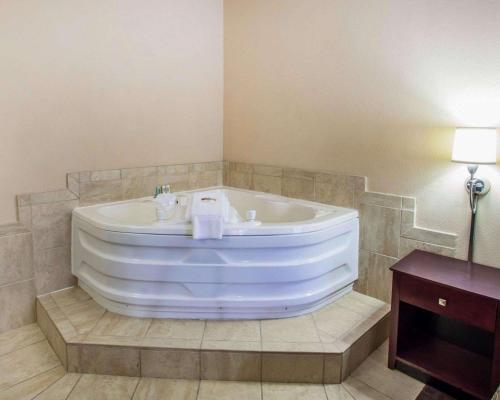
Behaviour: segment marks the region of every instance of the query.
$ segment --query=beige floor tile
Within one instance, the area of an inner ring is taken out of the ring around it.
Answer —
[[[318,329],[318,334],[322,343],[322,344],[333,345],[338,341],[338,338],[332,335],[331,335],[320,329]]]
[[[56,302],[53,299],[51,295],[52,294],[46,294],[37,297],[37,301],[42,304],[46,311],[47,310],[48,311],[55,308],[58,308],[58,306]]]
[[[381,346],[360,365],[350,376],[372,387],[394,400],[414,400],[422,390],[425,385],[422,383],[398,371],[387,368],[387,344]]]
[[[347,344],[352,345],[368,332],[373,331],[377,325],[381,324],[383,321],[387,321],[387,326],[389,321],[390,308],[390,304],[384,304],[383,306],[373,311],[370,317],[365,317],[357,324],[348,331],[343,334],[339,337],[339,341]],[[387,335],[383,338],[386,339]]]
[[[118,376],[96,375],[87,374],[89,375],[83,375],[74,388],[67,400],[124,400],[131,399],[140,378],[135,378]]]
[[[99,345],[68,345],[68,371],[71,372],[109,375],[132,376],[140,376],[140,350],[137,348],[133,348]]]
[[[166,378],[177,379],[200,379],[200,352],[192,350],[141,350],[141,376],[148,377]]]
[[[43,332],[52,347],[65,367],[66,367],[67,356],[66,351],[66,343],[64,339],[61,335],[53,322],[49,317],[46,311],[41,304],[42,303],[36,302],[37,312],[37,321],[40,328]]]
[[[333,384],[340,383],[342,378],[342,354],[324,354],[324,378],[323,383]]]
[[[59,360],[46,340],[41,342],[27,346],[19,350],[11,352],[0,357],[0,390],[4,390],[16,384],[61,365]]]
[[[253,321],[251,320],[247,321],[241,320],[243,321],[207,321],[203,339],[209,341],[223,340],[228,341],[252,341],[256,342],[260,341],[260,321]]]
[[[58,306],[62,308],[73,304],[82,302],[90,299],[90,297],[87,293],[77,286],[74,286],[69,288],[54,292],[51,293],[51,297]]]
[[[307,342],[262,342],[262,351],[267,352],[290,352],[299,353],[303,352],[312,353],[323,353],[323,347],[322,343],[316,342],[311,343]]]
[[[37,396],[34,400],[65,400],[73,389],[79,380],[81,376],[80,374],[68,373],[61,377],[58,381],[51,385]]]
[[[313,316],[314,320],[319,331],[326,334],[321,336],[323,341],[327,342],[326,335],[331,338],[335,339],[341,337],[346,332],[348,332],[363,320],[363,316],[351,310],[334,303],[333,303],[314,313]]]
[[[87,334],[82,334],[78,333],[78,332],[68,319],[66,319],[56,322],[55,323],[55,327],[56,325],[57,329],[64,338],[67,341],[71,341],[79,337],[85,336]]]
[[[141,346],[143,338],[139,337],[125,336],[96,336],[91,333],[86,335],[81,343],[90,344],[110,345],[119,346]]]
[[[154,348],[184,349],[200,349],[201,345],[201,338],[195,339],[181,339],[175,338],[153,337],[149,337],[147,336],[141,339],[141,346],[145,347]]]
[[[370,355],[369,359],[372,360],[376,361],[378,363],[383,365],[387,365],[388,359],[388,357],[389,341],[387,340],[381,345],[371,354]]]
[[[262,341],[265,342],[320,342],[320,340],[311,314],[287,319],[265,320],[261,321]]]
[[[353,290],[352,292],[336,301],[336,304],[346,308],[359,314],[366,317],[371,315],[373,311],[381,307],[385,304],[384,302],[375,298],[359,293]]]
[[[221,351],[201,351],[201,379],[212,380],[250,381],[261,381],[261,362],[262,358],[260,353]]]
[[[195,380],[176,380],[152,378],[141,378],[138,386],[133,397],[133,400],[196,400],[199,385],[199,381]]]
[[[365,361],[370,354],[387,339],[389,332],[389,317],[387,316],[374,325],[370,329],[360,336],[355,336],[360,338],[353,342],[351,337],[346,343],[342,340],[336,343],[344,347],[346,349],[342,354],[343,362],[342,375],[344,378],[348,376]]]
[[[267,382],[312,383],[323,383],[324,361],[324,356],[320,354],[263,353],[262,356],[262,381]]]
[[[37,304],[38,307],[45,310],[52,321],[57,324],[62,322],[65,321],[69,321],[67,316],[59,306],[55,305],[55,307],[50,307],[48,308],[44,305],[48,302],[44,302],[38,301]]]
[[[44,335],[36,323],[33,323],[16,329],[10,330],[1,334],[0,335],[0,355],[2,355],[29,345],[45,340],[45,336]]]
[[[161,319],[154,319],[146,335],[148,337],[157,337],[179,339],[202,339],[205,326],[205,321],[193,320],[162,319]]]
[[[325,388],[327,395],[328,400],[354,400],[354,399],[350,393],[345,389],[343,385],[339,384],[334,384],[330,385],[326,384]]]
[[[57,367],[37,375],[14,386],[13,386],[6,390],[0,392],[0,399],[5,400],[30,400],[42,392],[64,376],[65,372],[64,367]],[[50,400],[56,400],[55,398]]]
[[[324,386],[315,384],[287,384],[267,383],[263,383],[262,388],[263,400],[327,400]]]
[[[200,384],[198,400],[260,400],[261,398],[261,384],[257,382],[236,382],[212,381],[202,380]]]
[[[65,314],[80,335],[91,331],[105,312],[105,309],[99,305],[92,299],[79,303],[77,303],[67,306],[62,309]]]
[[[211,341],[203,340],[201,347],[202,350],[218,350],[237,351],[241,351],[260,352],[261,348],[261,342],[232,341],[226,341],[222,340],[216,341]]]
[[[391,399],[378,391],[353,377],[350,377],[341,384],[351,396],[356,400],[389,400]]]
[[[138,337],[143,337],[146,333],[151,323],[151,319],[147,318],[142,318],[128,317],[110,312],[106,312],[99,320],[96,325],[91,331],[91,335],[98,336],[100,335],[105,336],[115,336]]]

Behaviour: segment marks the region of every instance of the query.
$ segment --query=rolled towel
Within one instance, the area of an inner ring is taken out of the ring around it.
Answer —
[[[229,208],[229,204],[227,199],[223,192],[218,190],[193,193],[189,212],[193,230],[193,239],[222,239],[224,226],[224,222],[227,217]]]

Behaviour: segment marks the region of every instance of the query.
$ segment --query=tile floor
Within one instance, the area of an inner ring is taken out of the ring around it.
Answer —
[[[248,320],[230,321],[133,318],[106,311],[78,286],[40,296],[37,300],[37,321],[68,372],[156,378],[279,382],[286,383],[338,383],[362,362],[387,337],[390,307],[387,303],[356,292],[351,292],[335,302],[307,315],[277,320]]]
[[[414,400],[423,388],[423,384],[397,371],[391,371],[386,367],[387,355],[387,342],[378,348],[346,381],[337,385],[302,384],[289,384],[195,380],[180,380],[66,373],[44,336],[36,324],[31,324],[18,329],[0,334],[0,400],[42,400],[74,400],[78,399],[93,400],[159,399],[166,400],[275,400]]]

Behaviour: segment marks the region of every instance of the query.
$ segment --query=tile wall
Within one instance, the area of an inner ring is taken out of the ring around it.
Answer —
[[[173,191],[200,188],[223,184],[223,162],[208,162],[98,171],[84,171],[67,174],[67,189],[38,193],[22,194],[17,197],[19,223],[0,226],[0,311],[0,333],[35,321],[35,296],[75,285],[75,279],[70,271],[71,221],[71,212],[76,206],[148,196],[154,193],[155,185],[170,184]]]
[[[33,244],[32,233],[25,227],[21,224],[9,224],[0,226],[0,333],[11,328],[20,326],[34,322],[34,298],[36,294],[33,261]]]
[[[359,279],[354,288],[358,291],[389,303],[391,295],[391,274],[389,267],[414,249],[420,249],[449,256],[455,256],[457,238],[455,234],[420,228],[415,225],[416,198],[390,194],[370,192],[366,190],[367,178],[363,177],[254,164],[226,161],[224,171],[224,185],[266,192],[341,206],[355,208],[360,212],[360,238]]]
[[[129,199],[151,195],[157,185],[170,184],[175,191],[223,185],[266,192],[358,209],[360,213],[360,272],[356,290],[385,301],[390,301],[391,274],[388,267],[415,248],[452,256],[455,254],[457,235],[415,227],[416,202],[414,198],[366,191],[366,178],[362,177],[255,164],[221,161],[98,171],[84,171],[67,174],[67,189],[48,192],[18,195],[18,213],[19,223],[0,226],[0,310],[0,332],[20,326],[34,321],[34,300],[35,296],[74,285],[74,278],[70,272],[71,212],[76,206]]]

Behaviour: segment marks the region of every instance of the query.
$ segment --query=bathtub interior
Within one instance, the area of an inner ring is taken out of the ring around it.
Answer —
[[[238,215],[238,221],[225,224],[225,235],[295,233],[306,230],[316,230],[321,228],[312,225],[328,222],[334,217],[352,218],[356,211],[348,209],[270,194],[246,190],[220,187],[210,189],[218,189],[223,190],[231,205],[236,211]],[[192,193],[197,191],[176,192],[178,203],[175,210],[166,221],[159,221],[156,212],[157,206],[152,197],[143,198],[77,208],[73,212],[75,216],[93,224],[97,224],[100,228],[113,231],[153,233],[190,234],[191,228],[190,221],[186,220],[186,212]],[[257,224],[249,224],[246,219],[248,210],[255,210]]]
[[[255,210],[257,220],[263,223],[284,223],[303,222],[315,218],[317,213],[317,209],[292,202],[288,198],[266,194],[251,194],[247,192],[226,189],[225,192],[231,204],[236,210],[241,218],[244,219],[248,210]]]

